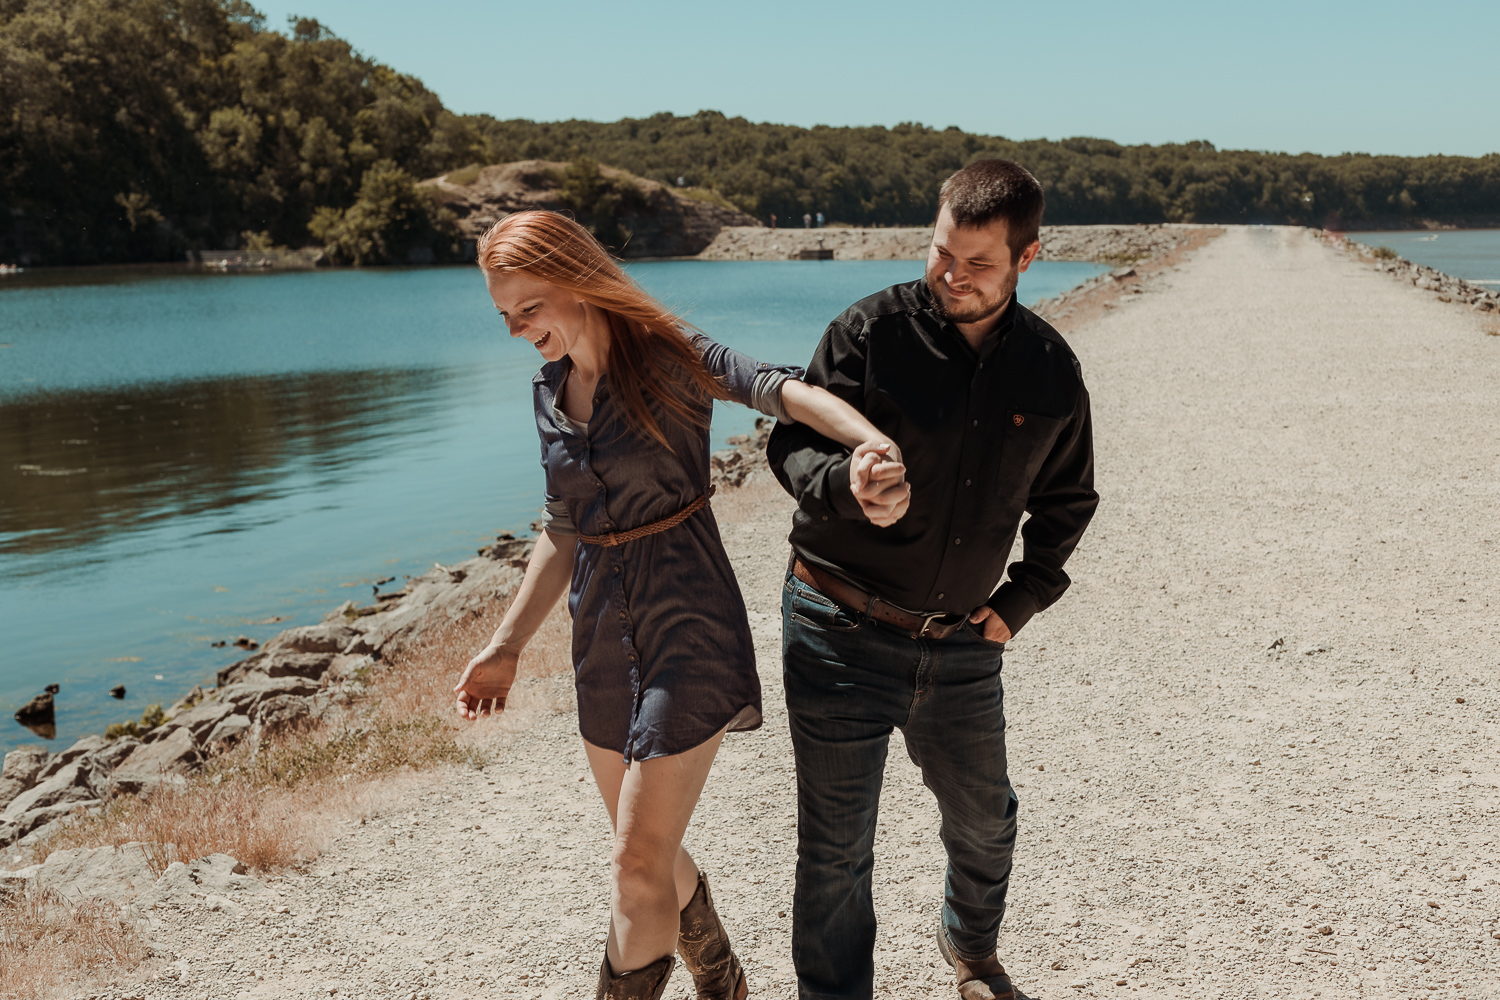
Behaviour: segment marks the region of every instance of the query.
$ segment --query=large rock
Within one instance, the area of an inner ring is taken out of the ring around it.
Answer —
[[[252,728],[252,720],[246,715],[234,714],[223,719],[206,737],[204,745],[212,750],[226,749],[235,745]]]
[[[34,808],[12,818],[0,818],[0,848],[16,842],[26,847],[44,837],[52,825],[60,823],[81,810],[86,812],[95,811],[104,804],[100,798],[64,801],[53,805]]]
[[[271,678],[258,675],[243,682],[221,689],[218,693],[219,701],[233,705],[239,714],[248,714],[254,706],[268,699],[286,695],[304,697],[312,696],[320,690],[320,685],[315,681],[297,676]]]
[[[203,743],[208,735],[222,720],[235,713],[235,705],[222,699],[212,699],[204,701],[175,717],[169,722],[147,734],[148,743],[167,738],[176,729],[185,729],[191,733],[195,743]]]
[[[335,657],[335,653],[302,653],[277,650],[269,656],[259,667],[258,672],[272,678],[293,676],[318,681],[327,672]]]
[[[187,863],[175,862],[169,866],[158,880],[135,900],[136,905],[144,909],[169,906],[194,906],[200,902],[237,916],[245,911],[239,900],[269,892],[265,885],[249,875],[246,867],[231,856],[220,853]]]
[[[310,699],[292,695],[278,695],[258,703],[251,718],[254,724],[252,737],[256,742],[278,733],[310,724],[314,714]]]
[[[44,782],[68,765],[80,758],[108,746],[111,741],[100,735],[92,735],[82,739],[58,754],[51,757],[37,776],[37,782]]]
[[[54,851],[44,863],[29,870],[31,885],[38,890],[51,890],[70,900],[103,899],[120,903],[128,902],[151,887],[158,880],[151,868],[144,846],[138,842],[118,847],[111,846]]]
[[[0,815],[0,823],[18,824],[23,816],[40,809],[101,798],[93,783],[95,772],[88,762],[80,759],[74,761],[15,798]],[[15,836],[29,832],[38,824],[32,823]]]
[[[343,621],[326,621],[320,624],[285,630],[267,644],[267,651],[282,648],[299,653],[341,653],[362,634]]]
[[[116,794],[138,794],[165,784],[178,784],[202,763],[203,758],[188,727],[175,728],[166,738],[150,743],[137,746],[113,772],[110,782],[110,791]]]
[[[3,768],[0,772],[0,811],[4,810],[15,798],[35,785],[38,775],[46,767],[50,755],[46,750],[35,747],[21,747],[5,755]]]
[[[51,690],[36,696],[14,714],[14,718],[24,723],[33,723],[51,720],[54,716],[54,699]]]
[[[0,770],[0,778],[19,781],[28,786],[35,783],[37,777],[46,766],[51,755],[45,749],[38,747],[21,747],[6,754],[4,758],[3,770]]]

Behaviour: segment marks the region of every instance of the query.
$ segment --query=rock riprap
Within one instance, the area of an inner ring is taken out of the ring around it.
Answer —
[[[365,675],[383,668],[387,657],[401,644],[418,638],[428,627],[480,610],[513,591],[521,579],[533,541],[502,535],[475,558],[454,566],[439,566],[365,608],[348,601],[319,624],[284,630],[251,656],[219,671],[216,688],[196,688],[170,708],[164,721],[137,737],[88,736],[57,755],[29,747],[8,753],[0,785],[0,847],[34,843],[77,812],[96,812],[114,795],[147,793],[164,784],[181,783],[215,754],[247,739],[257,742],[285,729],[314,722],[350,704],[363,688]]]

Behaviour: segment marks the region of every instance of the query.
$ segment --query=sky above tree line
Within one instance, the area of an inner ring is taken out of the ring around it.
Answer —
[[[257,4],[271,28],[283,28],[289,15],[316,18],[366,55],[421,78],[455,112],[541,120],[580,118],[600,121],[711,109],[752,120],[801,125],[894,125],[904,120],[1020,139],[1089,135],[1131,144],[1207,140],[1220,147],[1292,152],[1479,155],[1500,151],[1500,2],[1391,3],[1264,0],[1260,3],[999,3],[937,4],[763,0],[752,3],[575,0],[565,5],[485,0],[431,0],[422,6],[381,0],[279,0]]]

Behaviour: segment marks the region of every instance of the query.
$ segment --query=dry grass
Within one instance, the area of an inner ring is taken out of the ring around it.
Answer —
[[[74,991],[120,970],[137,968],[151,953],[133,921],[126,918],[117,906],[99,901],[69,902],[52,893],[26,893],[11,906],[0,905],[0,996],[20,1000],[43,1000]]]
[[[260,872],[280,870],[307,862],[317,855],[339,822],[365,805],[363,789],[335,782],[318,782],[298,787],[257,786],[250,781],[203,778],[181,788],[164,788],[147,798],[120,798],[99,814],[78,821],[33,847],[33,863],[62,849],[142,843],[149,867],[159,876],[173,861],[188,861],[216,853],[227,853]]]

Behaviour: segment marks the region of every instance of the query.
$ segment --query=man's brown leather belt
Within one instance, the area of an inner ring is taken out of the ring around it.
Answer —
[[[859,610],[871,618],[909,631],[913,638],[943,639],[950,636],[965,624],[968,615],[956,613],[941,613],[924,616],[905,611],[828,574],[807,565],[802,560],[794,558],[792,572],[797,579],[819,591],[823,595],[839,603]]]

